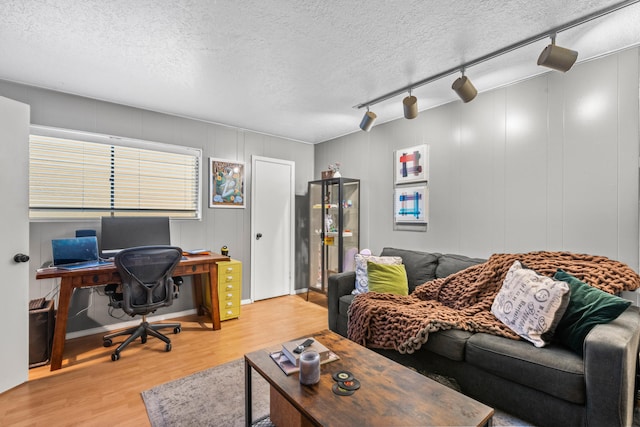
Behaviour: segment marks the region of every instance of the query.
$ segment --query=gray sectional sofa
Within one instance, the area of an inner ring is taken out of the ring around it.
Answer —
[[[375,350],[387,357],[420,370],[437,373],[454,378],[464,394],[539,426],[628,426],[632,424],[635,399],[636,369],[640,336],[640,313],[637,306],[631,306],[612,322],[596,326],[587,336],[584,346],[584,358],[557,343],[538,349],[526,340],[515,340],[483,333],[474,333],[453,329],[432,333],[424,347],[412,354],[401,354],[392,350]],[[380,256],[401,256],[406,269],[410,292],[418,285],[433,279],[443,277],[486,260],[456,255],[433,253],[391,248],[385,248]],[[328,312],[330,329],[347,337],[348,307],[355,296],[351,294],[355,286],[355,272],[345,272],[330,277],[328,283]]]

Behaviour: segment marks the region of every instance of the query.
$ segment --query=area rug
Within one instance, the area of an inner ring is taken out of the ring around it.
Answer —
[[[521,420],[502,411],[494,408],[494,415],[492,421],[492,426],[497,427],[497,426],[504,427],[535,427],[534,425]],[[446,386],[459,392],[461,392],[461,388],[455,379],[445,376],[439,374],[421,371],[416,371]]]
[[[245,426],[244,407],[244,359],[238,359],[231,362],[196,373],[155,387],[141,392],[152,427],[162,427]],[[269,411],[269,384],[253,370],[252,375],[253,427],[267,427],[272,425],[268,417]],[[531,427],[532,425],[496,409],[492,426],[512,426]],[[437,375],[425,374],[431,378],[451,388],[456,388],[455,380]]]
[[[244,391],[245,379],[243,359],[239,359],[154,387],[141,393],[152,427],[193,427],[208,426],[241,427],[245,425],[245,396]],[[268,426],[269,402],[269,384],[253,369],[252,374],[252,402],[254,426]]]

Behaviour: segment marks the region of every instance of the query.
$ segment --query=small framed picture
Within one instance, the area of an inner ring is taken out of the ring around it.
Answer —
[[[236,208],[245,208],[244,180],[244,162],[212,158],[209,158],[209,207]]]
[[[396,224],[426,224],[428,221],[428,188],[426,184],[421,185],[396,187],[394,194],[394,220]]]
[[[394,171],[395,179],[394,181],[396,185],[400,184],[421,182],[425,182],[429,180],[428,169],[429,160],[428,145],[424,144],[397,150],[394,152]]]

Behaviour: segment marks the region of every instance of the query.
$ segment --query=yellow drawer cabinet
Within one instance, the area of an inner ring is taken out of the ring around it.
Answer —
[[[218,286],[220,318],[221,321],[239,317],[240,313],[240,304],[242,288],[242,263],[234,259],[217,263],[218,269]],[[205,286],[205,304],[208,311],[211,312],[211,298],[208,286]]]

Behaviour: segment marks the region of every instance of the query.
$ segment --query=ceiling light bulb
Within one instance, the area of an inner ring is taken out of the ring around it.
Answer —
[[[467,77],[463,75],[454,81],[452,88],[462,100],[464,103],[468,103],[476,97],[477,93],[476,89],[471,82]]]
[[[376,114],[370,111],[367,111],[364,115],[360,124],[360,128],[364,131],[368,132],[371,128],[376,120],[377,116]]]
[[[417,99],[415,96],[409,95],[403,99],[404,118],[408,119],[412,119],[416,118],[418,114],[418,110]]]
[[[552,38],[552,43],[550,44],[543,50],[538,59],[537,64],[563,72],[568,71],[573,66],[577,59],[578,52],[555,45],[555,42]]]

